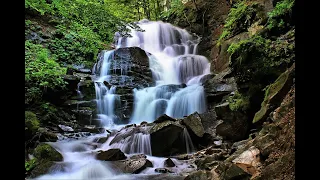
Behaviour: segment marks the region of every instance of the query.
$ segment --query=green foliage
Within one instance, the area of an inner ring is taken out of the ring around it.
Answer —
[[[63,79],[62,75],[66,74],[66,68],[62,68],[55,60],[54,57],[50,57],[49,50],[45,48],[40,45],[34,44],[29,41],[25,41],[25,73],[26,95],[26,104],[37,99],[34,97],[41,96],[40,92],[44,91],[48,88],[54,89],[59,87],[60,88],[64,88],[66,83]]]
[[[30,130],[32,132],[36,132],[38,130],[39,126],[39,121],[34,113],[30,111],[25,111],[25,124],[26,130]]]
[[[270,30],[276,29],[279,30],[283,29],[289,26],[290,26],[290,21],[287,20],[290,19],[295,0],[283,0],[279,2],[278,2],[275,8],[270,12],[268,14],[269,20],[268,18],[267,28]]]
[[[36,164],[36,160],[34,157],[33,159],[26,161],[25,162],[25,170],[28,172],[33,169],[36,165],[37,163]]]
[[[220,44],[222,40],[223,40],[239,33],[247,30],[247,29],[258,17],[258,12],[260,8],[260,5],[256,3],[249,3],[245,1],[240,1],[240,2],[236,4],[233,8],[231,8],[227,18],[224,26],[223,31],[218,40],[218,44]]]
[[[244,111],[248,109],[250,105],[249,97],[242,95],[241,95],[237,90],[233,96],[229,96],[227,100],[229,103],[229,107],[232,111],[236,111],[240,110]]]
[[[178,17],[182,16],[184,9],[185,8],[181,1],[182,0],[172,0],[171,3],[170,9],[166,10],[168,11],[163,11],[160,16],[160,18],[164,20],[168,20],[169,17],[173,15],[177,15]]]
[[[49,4],[46,3],[46,0],[25,0],[25,8],[29,8],[37,11],[42,15],[43,15],[47,12],[51,12],[51,8]]]

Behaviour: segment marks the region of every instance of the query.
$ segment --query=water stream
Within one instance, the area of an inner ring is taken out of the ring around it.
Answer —
[[[117,136],[125,133],[131,128],[122,128],[126,125],[117,125],[115,122],[116,117],[115,113],[115,107],[120,101],[120,96],[116,94],[116,86],[112,85],[111,80],[112,66],[121,66],[119,83],[126,81],[127,71],[131,68],[130,64],[112,62],[112,58],[114,50],[103,52],[103,60],[100,73],[95,82],[97,109],[97,117],[103,127],[117,133],[113,133],[109,134],[108,132],[83,137],[76,140],[64,138],[57,142],[49,143],[63,155],[63,162],[56,163],[51,169],[50,173],[36,178],[42,180],[55,179],[82,180],[119,179],[123,180],[128,179],[140,179],[144,175],[157,174],[154,169],[164,167],[164,161],[168,158],[152,156],[152,151],[150,141],[150,134],[148,134],[149,127],[141,128],[140,132],[116,142],[111,143]],[[186,30],[175,27],[167,23],[143,20],[137,24],[146,32],[131,31],[132,37],[120,37],[118,40],[117,48],[130,47],[139,47],[148,52],[149,64],[152,74],[156,86],[139,89],[134,89],[134,109],[129,123],[139,124],[143,121],[152,122],[158,117],[165,114],[175,118],[181,118],[192,113],[196,112],[203,113],[206,109],[206,104],[204,94],[204,89],[201,83],[201,78],[205,75],[210,73],[210,64],[204,56],[197,55],[197,49],[200,38],[194,35],[189,34]],[[110,162],[96,160],[95,155],[101,150],[105,151],[111,148],[118,148],[124,152],[127,157],[137,154],[142,153],[147,155],[147,159],[152,162],[153,167],[149,167],[138,174],[134,175],[124,174],[112,166]],[[176,166],[172,168],[177,172],[181,172],[186,171],[190,168],[186,162],[172,158]],[[182,135],[186,145],[187,152],[190,153],[194,151],[191,139],[185,128]],[[98,138],[109,137],[103,144],[96,143]]]

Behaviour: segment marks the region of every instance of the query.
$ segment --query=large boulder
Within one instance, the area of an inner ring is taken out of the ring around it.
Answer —
[[[132,158],[125,160],[115,161],[111,163],[116,167],[116,168],[120,170],[124,173],[130,173],[135,174],[139,173],[143,170],[148,167],[153,167],[153,164],[147,159],[143,157],[141,158]]]
[[[171,121],[175,121],[177,120],[165,114],[164,114],[162,115],[155,120],[154,123],[160,123],[168,120]]]
[[[201,137],[204,135],[204,128],[201,122],[201,119],[198,113],[196,112],[186,117],[182,120],[183,124],[185,124],[187,128],[191,130],[196,136]]]
[[[228,139],[237,141],[243,139],[247,134],[249,126],[247,118],[247,116],[243,113],[239,111],[232,111],[229,106],[229,105],[228,101],[219,105],[215,106],[215,110],[217,115],[217,118],[223,120],[223,122],[216,127],[216,133]]]
[[[102,151],[97,154],[96,157],[98,160],[111,161],[123,160],[127,158],[126,157],[123,152],[119,149],[110,149],[106,151]]]
[[[270,113],[272,111],[277,107],[279,106],[282,100],[290,89],[293,83],[293,79],[295,74],[295,62],[290,68],[280,75],[276,81],[268,87],[265,93],[265,97],[263,102],[261,104],[261,108],[255,115],[253,119],[253,123],[255,123],[261,120],[265,120]]]
[[[46,143],[40,143],[34,150],[34,156],[39,160],[46,159],[44,160],[53,161],[62,161],[63,159],[62,155],[55,149],[53,147]]]
[[[163,121],[165,122],[158,123],[153,126],[150,130],[151,139],[152,155],[157,156],[162,156],[171,155],[172,151],[182,151],[184,150],[172,148],[174,147],[174,142],[178,141],[184,127],[177,122],[169,121]]]

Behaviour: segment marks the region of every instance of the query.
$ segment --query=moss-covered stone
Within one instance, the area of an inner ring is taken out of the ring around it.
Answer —
[[[50,172],[50,168],[54,165],[54,162],[52,161],[43,160],[39,162],[38,162],[36,167],[31,171],[30,178],[34,178],[47,173]]]
[[[261,109],[256,113],[253,119],[253,123],[255,123],[263,119],[265,119],[274,108],[270,108],[270,106],[274,105],[274,103],[279,104],[279,97],[281,100],[281,96],[284,97],[284,96],[289,90],[293,82],[292,81],[295,65],[294,63],[293,66],[289,69],[280,75],[277,80],[266,89],[265,96],[264,100],[261,105]]]
[[[56,150],[51,146],[50,145],[45,143],[40,143],[34,150],[34,156],[39,160],[44,160],[42,159],[49,161],[62,161],[63,159],[62,155]]]
[[[25,111],[25,130],[32,131],[30,132],[34,133],[38,130],[39,126],[39,124],[40,124],[38,119],[37,118],[36,114],[32,113],[34,112],[29,111]]]

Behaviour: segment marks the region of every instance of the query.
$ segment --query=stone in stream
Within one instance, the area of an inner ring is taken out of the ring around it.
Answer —
[[[96,157],[98,160],[111,161],[123,160],[127,158],[126,157],[123,152],[119,149],[110,149],[106,151],[102,151],[97,154]]]
[[[167,167],[174,167],[175,165],[175,163],[171,160],[173,159],[169,158],[164,161],[164,166]]]
[[[147,159],[143,157],[139,158],[138,157],[134,158],[129,158],[131,159],[117,161],[113,161],[112,164],[114,167],[115,168],[120,170],[121,172],[126,173],[130,173],[135,174],[139,173],[143,170],[148,167],[153,167],[153,166],[152,162]]]
[[[160,173],[174,173],[172,171],[166,168],[157,168],[156,167],[155,172]]]

